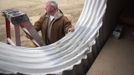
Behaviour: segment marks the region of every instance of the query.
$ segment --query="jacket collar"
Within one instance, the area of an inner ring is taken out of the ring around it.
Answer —
[[[63,15],[62,11],[60,9],[55,13],[54,18],[56,20],[62,17]],[[46,17],[50,17],[49,16],[46,12]]]

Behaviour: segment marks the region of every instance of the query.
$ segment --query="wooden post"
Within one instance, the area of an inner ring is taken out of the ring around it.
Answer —
[[[15,29],[15,34],[16,44],[17,46],[21,46],[20,33],[20,26],[18,25],[14,25]]]
[[[11,38],[11,33],[10,30],[11,32],[10,27],[10,22],[5,16],[6,28],[6,38],[12,39]],[[7,44],[10,44],[8,40],[7,39]]]

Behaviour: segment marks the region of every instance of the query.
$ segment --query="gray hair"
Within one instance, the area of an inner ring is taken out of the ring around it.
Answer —
[[[56,1],[52,0],[48,0],[48,3],[50,3],[50,5],[54,7],[56,9],[58,9],[58,5]]]

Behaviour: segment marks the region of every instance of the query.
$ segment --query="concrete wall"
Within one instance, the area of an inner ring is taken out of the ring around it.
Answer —
[[[103,25],[101,29],[100,30],[100,35],[98,39],[99,39],[101,45],[105,45],[104,44],[107,40],[109,36],[110,36],[112,31],[117,24],[119,17],[122,12],[126,6],[127,4],[127,0],[107,0],[107,7],[105,15],[103,21]]]
[[[120,23],[126,26],[133,26],[134,28],[134,1],[132,0],[128,0],[127,6],[125,8],[121,14],[119,21]]]
[[[126,6],[127,4],[127,0],[108,0],[107,3],[107,7],[106,12],[103,19],[103,25],[100,30],[99,35],[98,39],[97,37],[96,39],[96,43],[93,47],[92,50],[93,48],[93,53],[94,59],[95,61],[95,59],[103,46],[104,46],[105,43],[111,34],[113,29],[114,29],[118,22],[119,17],[122,12]]]

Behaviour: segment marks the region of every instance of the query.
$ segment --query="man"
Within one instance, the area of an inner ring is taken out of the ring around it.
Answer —
[[[48,1],[46,4],[45,10],[46,10],[45,16],[44,14],[41,18],[40,16],[40,19],[36,22],[35,22],[34,26],[37,31],[40,31],[41,30],[43,40],[46,45],[48,45],[57,41],[63,37],[65,36],[65,34],[71,31],[72,33],[74,30],[74,29],[71,23],[66,16],[65,17],[60,9],[58,9],[58,4],[54,1]]]

